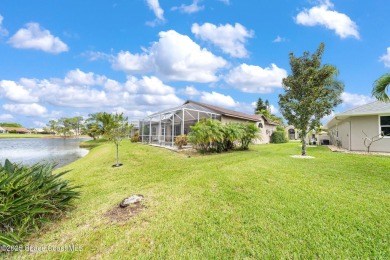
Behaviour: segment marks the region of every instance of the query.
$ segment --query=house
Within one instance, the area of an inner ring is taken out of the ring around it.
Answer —
[[[140,135],[142,142],[153,143],[163,145],[172,145],[173,147],[175,137],[182,134],[188,134],[191,129],[190,127],[196,124],[200,120],[204,118],[209,118],[219,120],[225,124],[231,122],[243,123],[246,122],[254,123],[261,131],[259,138],[253,141],[256,143],[269,143],[271,139],[271,135],[276,128],[277,124],[260,115],[247,114],[207,104],[189,100],[180,106],[155,113],[139,121]]]
[[[6,133],[6,130],[2,127],[0,125],[0,133]]]
[[[342,147],[342,148],[353,151],[365,151],[368,149],[364,144],[364,140],[366,137],[371,138],[384,134],[384,138],[374,142],[370,148],[370,151],[377,152],[390,152],[390,103],[386,103],[377,101],[360,106],[342,113],[336,114],[325,126],[328,130],[331,144]]]
[[[31,134],[31,131],[25,128],[21,127],[2,127],[5,131],[5,133],[10,133],[27,134]]]
[[[306,142],[308,143],[319,144],[329,144],[329,137],[327,132],[321,129],[321,132],[317,132],[315,133],[312,131],[309,132],[306,138]],[[285,127],[285,131],[287,136],[288,136],[289,140],[300,140],[300,131],[293,126],[294,125],[290,125]]]

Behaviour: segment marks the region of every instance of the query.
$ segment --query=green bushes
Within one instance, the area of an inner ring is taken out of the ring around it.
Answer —
[[[286,137],[286,135],[284,131],[276,131],[272,133],[271,138],[271,142],[274,143],[287,143],[288,141]]]
[[[21,244],[24,238],[33,231],[38,229],[42,224],[72,207],[71,203],[74,199],[79,197],[79,192],[74,190],[79,186],[71,186],[69,181],[59,178],[67,172],[52,175],[53,165],[45,164],[36,164],[32,166],[21,166],[6,160],[4,166],[0,162],[0,245],[10,245]]]
[[[139,135],[139,133],[140,132],[136,131],[131,138],[130,141],[134,143],[142,141],[141,140],[141,139]]]
[[[175,138],[175,145],[178,146],[179,149],[182,149],[182,147],[188,144],[188,139],[187,135],[183,134],[184,135],[180,135]]]
[[[247,150],[252,140],[256,137],[259,130],[254,124],[248,123],[229,123],[224,125],[218,120],[207,119],[199,121],[197,124],[191,127],[191,131],[189,135],[189,140],[199,152],[203,153],[208,152],[221,152],[233,149],[238,145],[240,149]]]

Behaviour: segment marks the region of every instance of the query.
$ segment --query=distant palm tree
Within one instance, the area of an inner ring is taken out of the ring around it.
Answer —
[[[388,94],[386,93],[389,89],[390,83],[390,73],[387,73],[383,75],[374,82],[374,86],[372,91],[372,95],[380,101],[386,102],[390,102],[390,98]]]

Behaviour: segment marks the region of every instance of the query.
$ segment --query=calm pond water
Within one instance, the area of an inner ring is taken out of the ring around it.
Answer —
[[[84,156],[88,153],[87,149],[78,148],[81,141],[89,140],[89,138],[8,138],[0,138],[0,161],[3,165],[6,158],[12,162],[26,164],[33,164],[42,161],[53,163],[57,164],[56,168],[59,168],[72,162]]]

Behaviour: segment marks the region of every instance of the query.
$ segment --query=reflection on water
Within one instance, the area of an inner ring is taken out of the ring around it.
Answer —
[[[3,164],[6,158],[13,162],[27,164],[33,164],[42,161],[44,161],[57,164],[56,168],[58,168],[68,164],[84,156],[88,153],[87,149],[79,148],[79,143],[82,141],[88,140],[88,138],[9,138],[0,138],[0,162]]]

